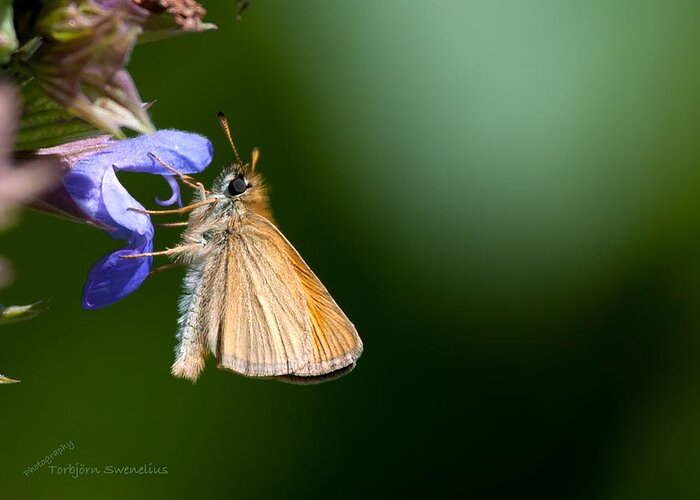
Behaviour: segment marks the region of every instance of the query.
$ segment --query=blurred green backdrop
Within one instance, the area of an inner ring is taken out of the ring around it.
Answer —
[[[208,183],[232,157],[214,116],[219,109],[228,113],[240,151],[261,147],[260,171],[268,178],[277,222],[359,328],[366,350],[353,374],[314,388],[251,380],[208,367],[196,385],[170,377],[181,270],[157,275],[126,300],[101,311],[80,309],[81,288],[90,266],[117,244],[99,231],[25,211],[19,226],[1,236],[0,251],[14,262],[17,282],[0,294],[1,301],[20,303],[50,298],[50,310],[36,319],[0,331],[0,370],[23,383],[1,387],[0,497],[9,498],[243,498],[399,497],[414,494],[475,498],[667,499],[700,497],[700,140],[700,3],[693,1],[566,2],[543,0],[293,2],[255,0],[238,23],[233,0],[204,2],[219,30],[137,47],[129,67],[145,101],[159,100],[151,111],[157,126],[205,133],[215,144],[216,162],[201,176]],[[54,464],[168,466],[168,475],[67,477],[50,474],[47,466],[26,478],[23,471],[69,439],[76,445]],[[125,175],[121,178],[147,206],[168,190],[162,180]],[[159,249],[177,241],[176,230],[160,229],[156,237]]]

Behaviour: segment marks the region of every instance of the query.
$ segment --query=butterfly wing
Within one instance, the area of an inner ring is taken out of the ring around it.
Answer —
[[[286,381],[295,381],[293,377],[306,378],[319,377],[341,370],[347,372],[361,354],[362,343],[353,325],[339,308],[325,288],[292,246],[273,224],[262,216],[253,215],[230,235],[228,243],[226,298],[216,351],[220,366],[249,376],[278,377],[293,376]]]
[[[310,323],[311,346],[310,355],[305,365],[302,369],[295,371],[294,375],[306,377],[320,376],[352,366],[361,354],[363,346],[360,338],[354,326],[336,303],[322,283],[305,262],[296,250],[277,229],[273,227],[280,239],[300,281],[306,302],[306,309]],[[343,374],[348,372],[343,369]]]

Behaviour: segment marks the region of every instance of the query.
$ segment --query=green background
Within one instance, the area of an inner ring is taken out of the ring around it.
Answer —
[[[80,309],[80,293],[90,265],[119,245],[100,231],[25,211],[19,225],[1,237],[0,252],[14,262],[17,282],[0,294],[1,302],[25,303],[49,298],[51,310],[31,321],[4,328],[0,335],[0,371],[23,382],[1,387],[0,498],[368,498],[416,495],[472,498],[679,499],[700,497],[700,30],[698,1],[354,1],[255,1],[237,23],[234,1],[204,2],[219,30],[136,47],[129,68],[145,101],[158,100],[151,113],[158,127],[191,130],[211,137],[217,151],[213,165],[200,176],[208,184],[232,155],[214,117],[219,110],[227,112],[241,153],[258,146],[277,222],[358,327],[366,348],[354,372],[338,381],[308,388],[248,379],[209,366],[195,385],[170,376],[181,271],[159,274],[123,301],[97,312]],[[54,464],[168,466],[167,476],[53,476],[47,466],[26,478],[22,471],[70,439],[76,445]],[[141,174],[124,174],[121,179],[146,206],[168,193],[164,181]],[[177,242],[176,229],[158,229],[157,249]]]

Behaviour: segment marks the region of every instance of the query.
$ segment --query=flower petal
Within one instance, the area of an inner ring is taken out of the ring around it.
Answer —
[[[147,214],[136,212],[130,209],[134,208],[143,210],[144,208],[138,201],[134,199],[118,180],[115,172],[113,168],[108,168],[104,174],[101,189],[101,200],[105,207],[112,221],[114,221],[119,229],[116,233],[112,233],[112,237],[126,239],[133,242],[135,235],[141,235],[153,239],[154,231],[150,218]]]
[[[150,252],[153,248],[151,239],[144,239],[141,245],[131,248],[127,247],[116,251],[102,258],[90,271],[83,293],[82,304],[85,309],[98,309],[115,303],[136,290],[148,276],[152,262],[152,257],[148,257],[133,259],[123,259],[122,256]]]
[[[84,160],[88,165],[100,165],[103,169],[105,164],[112,166],[118,171],[141,172],[163,175],[172,175],[173,173],[164,167],[148,154],[152,153],[179,172],[185,174],[200,173],[211,163],[213,156],[213,146],[208,139],[200,135],[176,130],[162,130],[151,134],[139,136],[128,140],[116,141],[107,149],[96,154],[88,159]]]
[[[130,208],[144,208],[128,192],[119,182],[113,168],[104,164],[96,164],[86,161],[80,161],[64,179],[64,185],[69,193],[80,209],[90,217],[115,229],[108,233],[115,239],[133,240],[133,233],[153,237],[153,228],[148,215],[128,210]]]
[[[70,174],[64,177],[63,183],[68,193],[76,204],[87,216],[115,228],[113,222],[109,216],[101,196],[101,187],[105,171],[81,171],[75,168]]]
[[[172,196],[168,199],[164,201],[155,196],[156,203],[161,206],[167,206],[172,205],[176,201],[179,207],[183,207],[180,195],[180,189],[179,185],[175,176],[163,176],[170,186],[172,190]]]
[[[138,288],[148,275],[152,261],[151,257],[135,259],[121,259],[125,255],[152,251],[153,226],[148,215],[126,210],[131,207],[141,208],[140,204],[133,198],[119,182],[112,167],[105,168],[102,173],[85,171],[78,165],[64,180],[66,187],[80,207],[91,216],[116,229],[107,234],[116,239],[126,239],[129,245],[108,255],[95,264],[89,274],[83,293],[82,306],[87,309],[101,308],[120,300]]]

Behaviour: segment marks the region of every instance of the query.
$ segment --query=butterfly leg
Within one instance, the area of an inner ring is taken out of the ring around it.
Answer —
[[[167,264],[154,268],[150,271],[148,275],[149,277],[158,273],[171,269],[177,268],[182,266],[182,264],[180,263],[174,263],[170,264]]]
[[[185,175],[181,173],[161,159],[153,153],[149,152],[148,154],[154,159],[158,162],[164,167],[172,172],[185,184],[194,189],[198,190],[202,198],[206,198],[208,193],[201,182],[197,181],[193,178],[189,176]]]
[[[135,208],[128,208],[129,211],[153,215],[158,215],[177,214],[186,213],[195,209],[199,207],[219,202],[217,199],[208,199],[198,202],[194,203],[178,209],[156,210],[147,210]]]
[[[126,255],[121,256],[120,258],[125,259],[131,259],[148,257],[161,256],[171,255],[180,253],[184,253],[192,250],[201,249],[202,245],[198,243],[193,244],[185,245],[172,248],[162,251],[142,253],[138,254]]]
[[[176,222],[172,223],[154,223],[153,225],[157,227],[184,227],[188,225],[190,223],[186,222]]]

